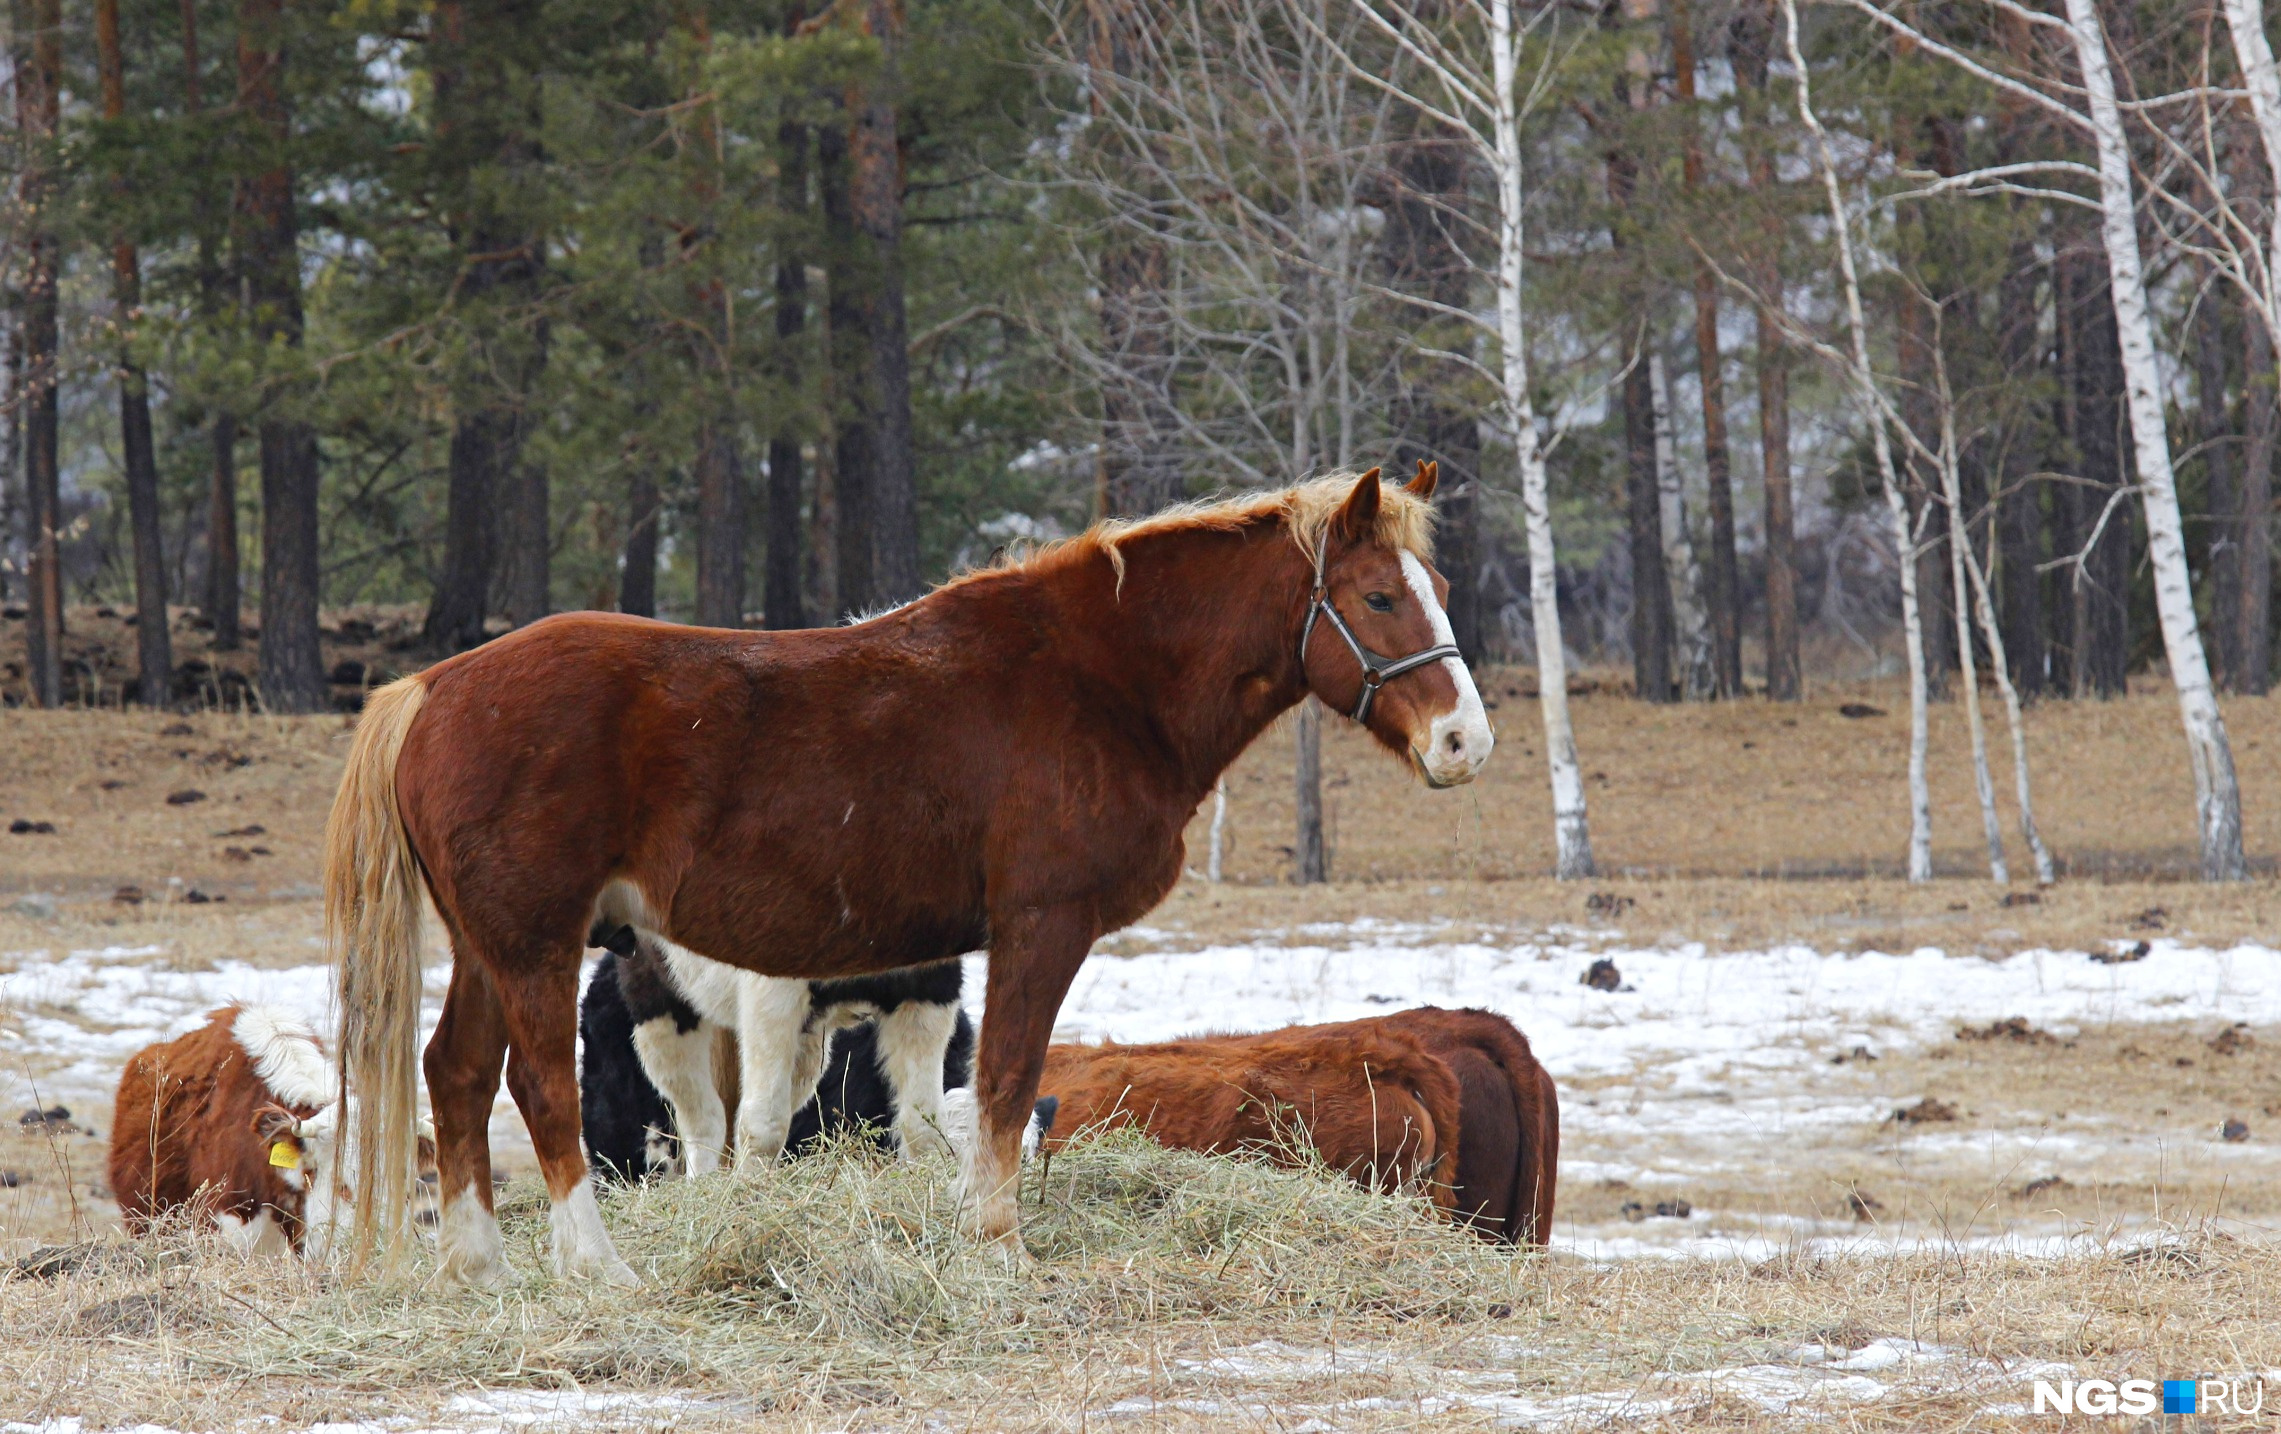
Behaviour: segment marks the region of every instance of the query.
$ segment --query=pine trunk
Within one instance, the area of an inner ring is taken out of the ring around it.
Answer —
[[[263,520],[261,622],[258,664],[259,689],[266,709],[281,713],[311,713],[326,706],[327,690],[319,640],[318,439],[309,424],[289,411],[263,414],[258,425]],[[244,179],[239,195],[248,300],[265,339],[296,348],[301,344],[302,322],[295,185],[292,170],[282,164]],[[283,0],[240,0],[238,11],[238,64],[242,110],[281,151],[291,138],[291,118],[286,98]]]
[[[61,670],[64,593],[60,567],[59,284],[63,243],[57,222],[58,189],[54,151],[59,135],[62,76],[60,0],[18,0],[14,11],[17,136],[23,157],[17,181],[23,237],[19,319],[28,596],[26,673],[32,702],[42,707],[58,707],[63,700]]]
[[[215,415],[210,431],[211,463],[208,496],[207,543],[208,562],[205,613],[212,626],[210,645],[215,651],[234,651],[240,647],[241,594],[237,480],[238,419],[229,413]]]
[[[519,627],[538,621],[550,612],[551,536],[550,485],[546,469],[519,444],[515,462],[503,472],[507,483],[502,542],[503,609],[510,625]]]
[[[2195,612],[2167,434],[2164,400],[2139,249],[2130,154],[2108,64],[2106,44],[2094,0],[2067,0],[2066,6],[2098,148],[2103,228],[2120,362],[2126,382],[2131,426],[2159,618],[2195,779],[2202,868],[2205,880],[2241,880],[2246,876],[2238,783],[2226,729],[2212,687]]]
[[[1727,438],[1727,383],[1718,354],[1718,289],[1707,263],[1695,266],[1695,351],[1704,393],[1704,466],[1711,482],[1707,505],[1711,521],[1711,617],[1721,695],[1743,696],[1743,577],[1734,536],[1734,490]],[[1727,54],[1738,89],[1747,93],[1743,150],[1754,204],[1761,206],[1761,252],[1750,256],[1750,273],[1759,293],[1755,319],[1759,330],[1759,448],[1769,447],[1764,373],[1769,354],[1781,350],[1781,249],[1785,224],[1769,210],[1780,201],[1775,184],[1775,158],[1768,134],[1774,118],[1765,85],[1776,7],[1749,2],[1737,11],[1728,33]],[[1791,633],[1787,665],[1795,667],[1795,582],[1768,569],[1768,636],[1775,636],[1777,585],[1792,604],[1779,614]],[[1778,413],[1785,456],[1778,473],[1788,512],[1788,407]],[[1768,695],[1782,695],[1774,690],[1784,646],[1768,646]],[[1768,467],[1768,514],[1775,503],[1775,467]],[[1680,93],[1694,93],[1695,77],[1683,70]],[[1776,534],[1768,530],[1768,564],[1775,560]],[[1788,526],[1778,536],[1788,562]],[[1690,167],[1702,164],[1690,149]]]
[[[780,434],[768,444],[768,504],[766,520],[766,571],[763,604],[763,626],[776,631],[808,627],[802,581],[803,485],[803,456],[798,438]]]
[[[2230,535],[2238,547],[2236,605],[2218,619],[2232,629],[2229,645],[2238,658],[2227,670],[2234,691],[2262,695],[2269,689],[2271,664],[2272,474],[2275,423],[2274,358],[2269,324],[2281,318],[2281,173],[2281,76],[2266,32],[2263,0],[2225,0],[2229,31],[2257,127],[2267,173],[2264,188],[2270,226],[2265,245],[2266,310],[2271,317],[2244,315],[2247,356],[2244,389],[2248,436],[2238,486],[2238,524]]]
[[[214,651],[235,651],[240,645],[240,561],[238,542],[236,472],[237,418],[226,410],[214,412],[209,420],[211,453],[207,499],[206,568],[202,605],[210,630],[209,646]],[[220,254],[222,240],[216,233],[214,185],[209,181],[198,184],[195,202],[198,232],[198,273],[201,301],[207,316],[218,316],[234,305],[231,287]],[[202,64],[198,41],[197,0],[180,0],[181,46],[184,76],[184,114],[195,122],[204,113]]]
[[[25,504],[19,485],[23,472],[23,391],[22,314],[20,308],[5,327],[5,373],[0,385],[0,599],[13,599],[16,595],[15,582],[22,570],[22,529]]]
[[[512,415],[485,408],[461,417],[455,424],[448,452],[444,559],[442,573],[432,595],[423,633],[429,643],[447,654],[468,650],[482,643],[496,556],[496,491],[502,482],[502,458],[520,449]]]
[[[865,313],[874,279],[868,254],[862,250],[853,216],[848,128],[844,123],[826,123],[818,132],[819,196],[824,225],[827,284],[827,333],[834,421],[833,501],[831,515],[835,532],[835,591],[838,614],[845,620],[870,610],[878,600],[874,584],[876,429]]]
[[[2069,381],[2078,482],[2068,485],[2071,553],[2080,563],[2070,573],[2072,659],[2070,669],[2073,697],[2114,697],[2126,691],[2128,650],[2128,595],[2132,542],[2132,512],[2124,490],[2128,476],[2124,455],[2124,377],[2112,282],[2096,250],[2076,249],[2062,257],[2070,272],[2072,366]]]
[[[2247,430],[2239,497],[2243,525],[2239,540],[2241,547],[2241,600],[2234,619],[2240,628],[2234,642],[2243,659],[2234,690],[2248,695],[2264,695],[2271,685],[2272,529],[2273,498],[2272,479],[2281,409],[2277,404],[2275,352],[2263,320],[2252,314],[2244,319],[2249,331],[2244,389]]]
[[[700,431],[695,465],[698,496],[696,602],[695,620],[700,627],[741,628],[744,622],[746,509],[742,465],[732,417],[716,415]]]
[[[1803,692],[1796,591],[1795,530],[1791,468],[1788,368],[1778,321],[1762,309],[1757,322],[1757,374],[1764,486],[1765,574],[1767,618],[1767,696],[1774,701],[1801,701]],[[1777,277],[1772,292],[1780,292]]]
[[[120,234],[112,244],[115,329],[120,345],[118,368],[121,438],[132,538],[137,613],[138,697],[145,705],[162,706],[168,701],[172,668],[161,510],[146,377],[133,358],[132,337],[140,318],[141,294],[139,256],[132,240]],[[125,114],[124,65],[117,0],[96,0],[96,33],[104,118],[116,122]]]
[[[882,61],[867,90],[850,102],[855,121],[850,143],[850,201],[856,228],[863,235],[874,278],[862,316],[870,370],[874,435],[871,500],[875,600],[901,604],[921,593],[916,467],[902,242],[904,192],[897,130],[904,20],[903,0],[867,0],[865,30],[880,44]]]
[[[774,363],[782,412],[767,451],[768,485],[765,550],[764,625],[772,630],[798,629],[808,626],[803,594],[802,553],[803,452],[801,426],[793,420],[804,385],[802,354],[808,302],[805,257],[794,250],[780,259],[775,272]],[[809,131],[806,125],[788,119],[777,131],[780,200],[787,210],[803,210],[806,204]]]
[[[2033,410],[2022,402],[2006,413],[1996,506],[1998,570],[2000,576],[2002,640],[2007,675],[2021,697],[2033,700],[2045,690],[2047,665],[2042,596],[2043,506],[2038,474],[2042,466],[2042,427]],[[2040,335],[2036,287],[2037,258],[2031,242],[2023,238],[2013,243],[1998,300],[1999,350],[2008,381],[2023,388],[2036,378]]]
[[[1626,452],[1625,473],[1633,598],[1630,633],[1633,656],[1635,696],[1652,703],[1677,701],[1678,692],[1672,678],[1673,621],[1671,596],[1664,560],[1652,366],[1642,354],[1632,364],[1622,386]]]
[[[646,617],[656,617],[656,580],[660,511],[660,499],[655,472],[645,461],[635,471],[629,490],[628,523],[619,589],[619,611]]]
[[[1652,367],[1646,351],[1653,339],[1645,319],[1634,317],[1628,362],[1621,381],[1626,512],[1632,598],[1628,630],[1634,669],[1634,694],[1642,700],[1657,704],[1673,701],[1671,594],[1662,564],[1661,495],[1656,468],[1656,426]],[[1624,312],[1632,317],[1652,312],[1634,233],[1641,227],[1637,213],[1639,166],[1622,118],[1612,117],[1612,138],[1606,157],[1606,184],[1611,206],[1611,248],[1623,269]],[[1618,111],[1643,111],[1651,104],[1650,60],[1635,31],[1615,92]],[[1715,653],[1723,639],[1714,577],[1713,625]],[[1654,1],[1643,7],[1626,7],[1626,18],[1645,18]],[[1691,87],[1691,64],[1681,64],[1682,84]]]
[[[2193,336],[2198,444],[2204,479],[2204,501],[2209,539],[2206,559],[2215,681],[2222,690],[2233,691],[2243,664],[2237,616],[2242,599],[2240,538],[2244,528],[2236,478],[2238,458],[2228,401],[2230,345],[2215,283],[2205,286],[2195,316]]]

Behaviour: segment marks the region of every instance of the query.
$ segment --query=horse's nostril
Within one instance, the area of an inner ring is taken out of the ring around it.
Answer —
[[[1446,745],[1450,753],[1454,755],[1462,753],[1465,745],[1463,734],[1452,731],[1446,738]]]

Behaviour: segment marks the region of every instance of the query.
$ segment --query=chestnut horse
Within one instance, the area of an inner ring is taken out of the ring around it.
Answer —
[[[552,1259],[558,1271],[636,1282],[604,1231],[581,1149],[575,1044],[581,954],[596,920],[631,925],[728,965],[782,977],[846,977],[989,949],[976,1093],[982,1127],[959,1177],[959,1210],[969,1230],[1012,1245],[1017,1219],[1014,1179],[1050,1032],[1069,983],[1096,939],[1144,915],[1181,873],[1186,823],[1221,773],[1275,718],[1313,691],[1439,788],[1473,778],[1494,741],[1474,684],[1451,643],[1444,584],[1427,563],[1434,471],[1426,463],[1403,488],[1367,472],[1101,526],[1032,557],[961,577],[902,607],[846,628],[790,632],[708,631],[606,613],[542,620],[375,692],[359,725],[326,833],[327,921],[337,958],[345,1084],[359,1092],[363,1170],[392,1185],[408,1178],[415,1113],[423,884],[449,933],[454,963],[440,1023],[425,1052],[441,1175],[440,1257],[447,1277],[486,1283],[504,1274],[485,1128],[502,1073],[525,1119],[552,1201]],[[404,1201],[385,1188],[359,1192],[360,1240]]]

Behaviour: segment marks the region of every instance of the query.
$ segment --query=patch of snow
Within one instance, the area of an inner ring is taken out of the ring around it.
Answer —
[[[1932,1394],[1998,1394],[2022,1387],[2035,1378],[2076,1377],[2071,1367],[2041,1363],[2015,1369],[1947,1347],[1888,1337],[1854,1349],[1802,1346],[1784,1363],[1761,1363],[1651,1375],[1635,1388],[1556,1394],[1519,1389],[1522,1375],[1410,1365],[1380,1352],[1342,1346],[1337,1352],[1337,1367],[1390,1379],[1400,1375],[1432,1389],[1424,1394],[1381,1393],[1327,1403],[1293,1403],[1254,1389],[1192,1389],[1167,1398],[1136,1395],[1092,1412],[1095,1417],[1126,1418],[1166,1411],[1241,1417],[1284,1428],[1333,1424],[1340,1413],[1393,1410],[1429,1417],[1452,1413],[1486,1415],[1499,1427],[1557,1429],[1669,1417],[1721,1397],[1741,1400],[1771,1414],[1825,1417],[1821,1406],[1867,1405],[1901,1395],[1917,1399]],[[1265,1377],[1294,1378],[1331,1372],[1331,1353],[1268,1343],[1209,1360],[1179,1361],[1178,1382],[1199,1384]]]

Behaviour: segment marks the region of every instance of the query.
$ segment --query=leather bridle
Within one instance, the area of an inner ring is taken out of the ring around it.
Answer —
[[[1326,618],[1335,632],[1342,638],[1362,669],[1362,689],[1357,703],[1350,717],[1359,724],[1365,722],[1379,688],[1394,678],[1446,658],[1461,658],[1460,650],[1453,644],[1442,644],[1398,658],[1388,659],[1362,644],[1328,598],[1324,572],[1330,535],[1324,534],[1315,561],[1314,584],[1298,650],[1302,673],[1306,666],[1308,644],[1318,617]]]

